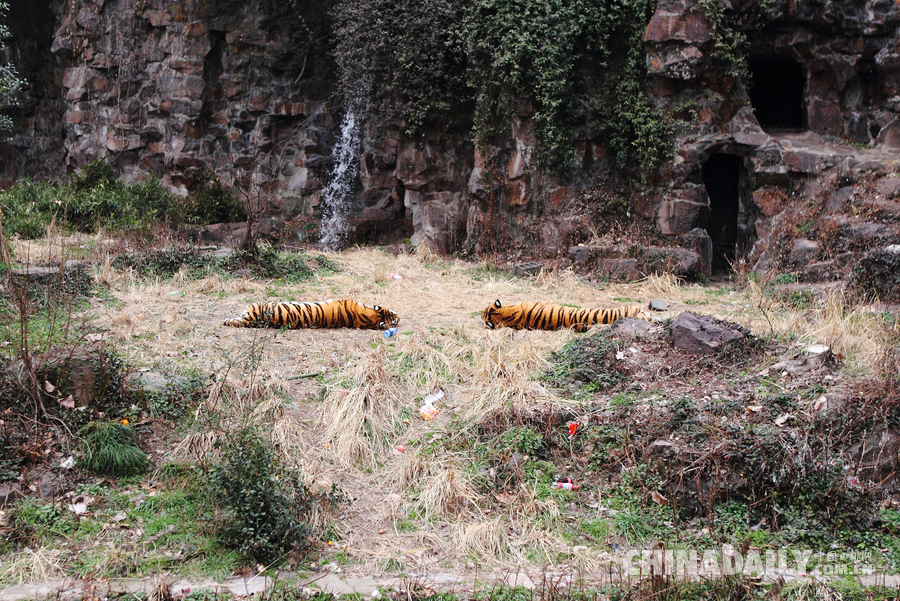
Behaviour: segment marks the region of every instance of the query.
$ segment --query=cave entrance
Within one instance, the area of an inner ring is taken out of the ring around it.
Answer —
[[[710,156],[702,168],[702,176],[709,198],[711,211],[706,229],[711,239],[713,248],[711,270],[715,271],[729,271],[735,259],[738,240],[738,223],[740,211],[740,195],[741,159],[738,155],[720,153]]]
[[[751,86],[748,91],[751,103],[760,126],[766,130],[804,131],[806,127],[804,120],[804,91],[806,82],[803,70],[797,62],[784,58],[752,58],[748,61],[751,74]]]

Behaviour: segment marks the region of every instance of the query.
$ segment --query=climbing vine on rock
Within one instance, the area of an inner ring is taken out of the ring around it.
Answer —
[[[518,116],[531,117],[537,142],[534,155],[538,167],[565,174],[574,164],[573,142],[576,129],[598,119],[590,126],[612,137],[610,146],[620,165],[635,164],[647,168],[665,156],[667,129],[661,116],[650,104],[644,88],[645,58],[641,37],[653,12],[651,0],[474,0],[468,4],[441,0],[397,0],[340,0],[333,11],[335,22],[335,53],[340,73],[342,94],[347,104],[367,104],[369,117],[401,116],[411,129],[442,118],[455,108],[469,109],[474,114],[473,139],[481,147],[497,135],[508,135],[511,121]]]
[[[723,65],[730,75],[747,80],[749,76],[746,55],[748,48],[747,32],[759,28],[766,19],[771,17],[776,7],[777,0],[756,0],[739,12],[729,10],[728,5],[718,0],[699,0],[698,4],[712,27],[712,36],[713,46],[712,57]]]
[[[386,119],[401,117],[413,128],[440,116],[470,95],[463,79],[465,57],[453,39],[454,24],[460,20],[463,8],[448,0],[341,0],[333,9],[335,44],[334,52],[339,72],[339,90],[345,104],[363,112],[365,118]]]
[[[0,64],[0,110],[5,109],[15,104],[15,97],[18,93],[23,83],[18,77],[14,66],[10,64]],[[7,115],[0,114],[0,135],[13,129],[12,119]],[[0,22],[0,55],[2,55],[6,46],[5,41],[9,36],[9,32],[8,28],[4,23]],[[6,2],[0,1],[0,17],[5,17],[9,7]]]

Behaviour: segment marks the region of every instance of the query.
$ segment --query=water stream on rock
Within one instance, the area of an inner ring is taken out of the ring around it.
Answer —
[[[347,226],[346,217],[352,206],[351,192],[359,169],[358,159],[360,146],[359,127],[352,107],[347,111],[341,126],[341,137],[333,150],[334,163],[330,175],[330,180],[322,191],[322,200],[325,216],[322,222],[322,235],[320,239],[320,247],[324,250],[337,250],[345,244]]]

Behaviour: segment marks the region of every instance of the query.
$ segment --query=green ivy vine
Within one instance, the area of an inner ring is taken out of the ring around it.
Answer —
[[[747,32],[759,28],[764,21],[771,17],[777,6],[777,0],[757,0],[739,11],[730,10],[727,4],[717,0],[698,0],[698,6],[704,13],[711,26],[713,46],[712,58],[717,61],[734,77],[748,81],[750,75],[746,59],[748,44]]]
[[[410,130],[438,122],[455,110],[472,115],[473,141],[481,148],[496,136],[508,135],[513,118],[530,112],[536,138],[535,157],[538,167],[564,175],[574,164],[573,140],[576,128],[587,127],[600,134],[619,165],[650,169],[667,155],[669,126],[650,103],[645,90],[645,57],[641,37],[653,12],[652,0],[473,0],[465,4],[446,0],[338,0],[333,11],[335,26],[335,52],[343,97],[356,107],[364,105],[367,118],[403,118]]]

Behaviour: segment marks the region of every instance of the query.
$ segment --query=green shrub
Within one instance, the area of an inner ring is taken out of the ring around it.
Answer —
[[[64,223],[65,208],[67,201],[67,191],[47,183],[37,183],[26,179],[20,181],[13,187],[0,193],[0,209],[3,215],[3,228],[5,234],[17,234],[23,238],[31,239],[43,236],[48,225],[54,220],[58,223]]]
[[[69,185],[59,186],[22,180],[8,190],[0,193],[0,207],[3,211],[5,233],[18,235],[24,238],[36,238],[44,235],[47,226],[52,223],[64,229],[85,232],[94,232],[101,228],[120,230],[147,230],[159,221],[174,218],[172,196],[164,190],[158,179],[151,177],[139,183],[129,184],[116,179],[113,168],[102,159],[97,159],[69,177]]]
[[[209,270],[215,263],[215,258],[196,249],[180,249],[154,250],[144,252],[117,256],[110,262],[113,268],[121,270],[129,268],[134,270],[144,277],[151,277],[170,278],[183,267],[195,272]]]
[[[318,506],[333,507],[338,503],[339,497],[334,488],[329,494],[322,496],[312,493],[300,477],[280,464],[270,443],[261,437],[250,427],[231,434],[222,446],[221,459],[209,469],[208,490],[213,505],[222,512],[217,531],[224,544],[235,549],[247,559],[267,565],[278,562],[289,552],[302,552],[307,549],[312,529],[309,524],[310,515]]]
[[[234,197],[215,175],[209,174],[191,191],[190,198],[185,208],[184,220],[191,223],[204,224],[245,221],[247,217],[246,209],[242,203]]]
[[[78,432],[83,439],[82,446],[82,457],[79,461],[80,466],[95,474],[119,477],[144,473],[149,468],[149,458],[138,446],[134,431],[130,426],[117,422],[91,422]]]

